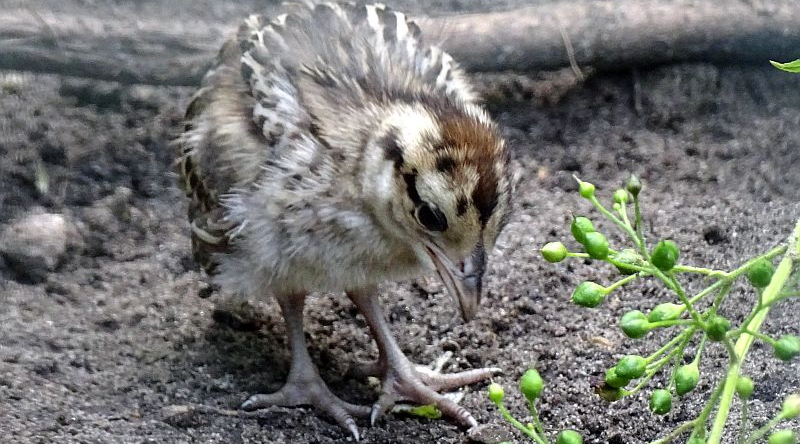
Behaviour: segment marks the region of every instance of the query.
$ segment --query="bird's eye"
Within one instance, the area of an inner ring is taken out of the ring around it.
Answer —
[[[448,226],[447,220],[444,214],[439,209],[432,207],[428,204],[423,202],[424,203],[419,204],[416,210],[416,217],[420,224],[424,226],[427,230],[441,232],[447,230]]]

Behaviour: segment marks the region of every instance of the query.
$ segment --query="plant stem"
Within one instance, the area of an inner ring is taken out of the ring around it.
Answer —
[[[738,444],[744,444],[747,431],[748,427],[748,404],[747,399],[742,399],[741,418],[740,426]]]
[[[497,403],[498,408],[502,416],[510,423],[515,427],[524,433],[539,444],[549,444],[546,440],[541,437],[535,430],[532,430],[527,427],[514,418],[502,403]]]
[[[728,273],[720,270],[715,270],[707,268],[697,267],[685,265],[675,265],[672,271],[679,273],[694,273],[706,275],[713,275],[724,276]]]
[[[777,342],[777,341],[765,334],[758,332],[747,330],[742,330],[742,333],[754,336],[758,339],[760,339],[770,345],[774,346]]]
[[[747,334],[739,337],[734,347],[734,351],[724,384],[719,407],[707,444],[719,444],[721,440],[723,431],[728,418],[736,385],[744,358],[755,338],[753,335]],[[794,267],[795,261],[800,255],[800,221],[798,221],[788,243],[788,250],[778,266],[769,285],[765,289],[762,295],[763,304],[768,304],[778,297],[785,283],[789,278]],[[757,332],[769,312],[770,307],[766,306],[756,313],[746,324],[742,326],[742,330]]]
[[[529,402],[529,410],[531,413],[533,418],[533,422],[536,429],[540,434],[544,435],[545,433],[544,427],[539,417],[537,409],[534,402]]]
[[[772,429],[778,424],[785,419],[780,413],[766,424],[754,432],[743,444],[752,444],[757,441]]]
[[[634,275],[630,275],[606,287],[609,293],[610,292],[619,287],[637,278],[639,276],[635,274]]]
[[[696,418],[695,429],[693,432],[693,435],[697,435],[698,430],[702,428],[703,434],[705,431],[705,425],[711,413],[718,402],[724,386],[722,383],[718,384],[709,400],[706,404],[700,415]]]
[[[686,422],[672,430],[669,434],[657,440],[648,444],[666,444],[671,442],[686,431],[694,427],[697,420],[692,420]]]

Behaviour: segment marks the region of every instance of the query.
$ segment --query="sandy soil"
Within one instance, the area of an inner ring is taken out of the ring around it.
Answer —
[[[308,409],[272,409],[241,417],[179,410],[183,404],[233,409],[250,394],[278,389],[289,367],[282,325],[274,304],[197,297],[203,281],[191,261],[185,207],[171,171],[173,152],[169,143],[191,91],[185,88],[131,87],[53,76],[0,72],[0,229],[25,215],[46,212],[63,214],[76,232],[56,269],[42,274],[0,260],[0,441],[11,443],[333,443],[350,441],[341,429]],[[663,300],[665,293],[650,282],[633,285],[596,311],[571,306],[568,294],[579,281],[590,278],[607,282],[615,277],[610,269],[579,263],[551,265],[537,257],[537,248],[546,241],[567,238],[570,214],[590,211],[577,195],[571,173],[596,182],[600,191],[609,193],[633,171],[642,177],[651,238],[671,236],[682,246],[686,262],[727,268],[782,241],[800,215],[800,78],[765,67],[696,65],[664,67],[598,76],[552,100],[497,100],[498,95],[529,97],[519,77],[493,77],[483,88],[501,91],[489,105],[513,148],[521,175],[515,215],[492,255],[484,307],[476,320],[464,326],[440,284],[431,279],[382,286],[381,296],[393,328],[408,354],[417,362],[429,362],[448,350],[455,355],[447,371],[494,365],[506,370],[497,380],[510,388],[526,367],[537,366],[548,383],[541,416],[551,430],[572,427],[584,433],[590,443],[644,443],[696,413],[725,356],[716,347],[709,350],[699,388],[663,419],[648,414],[644,395],[610,405],[593,395],[593,388],[607,367],[625,353],[653,351],[657,342],[626,340],[615,326],[619,315],[632,308],[646,309]],[[334,391],[349,400],[368,403],[377,395],[365,382],[346,376],[349,364],[376,356],[362,319],[342,295],[316,296],[306,311],[312,353]],[[771,417],[782,397],[800,387],[800,363],[781,364],[761,345],[754,350],[745,369],[758,383],[751,409],[756,423]],[[365,443],[469,443],[465,432],[448,422],[390,415],[372,429],[363,424]],[[475,386],[463,402],[488,428],[481,441],[513,436],[484,397],[483,386]],[[772,334],[798,333],[798,307],[789,304],[771,315],[765,330]],[[727,315],[742,316],[752,295],[741,289],[726,306]],[[250,11],[253,2],[223,6],[225,17]],[[515,394],[509,398],[511,411],[524,417],[524,402]],[[91,13],[94,1],[69,2]],[[165,2],[141,2],[140,8],[165,8]],[[456,2],[440,8],[473,8]],[[117,11],[130,7],[114,1]]]

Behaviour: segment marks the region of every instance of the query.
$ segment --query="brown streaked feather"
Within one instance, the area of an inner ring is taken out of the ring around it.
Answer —
[[[501,188],[499,183],[500,179],[495,168],[498,159],[502,159],[503,163],[508,163],[508,154],[502,139],[495,129],[487,131],[486,126],[471,116],[461,114],[443,115],[441,122],[442,128],[442,145],[461,152],[463,157],[460,159],[463,165],[469,165],[475,168],[478,175],[478,181],[472,193],[471,198],[478,212],[481,224],[485,225],[497,206]]]

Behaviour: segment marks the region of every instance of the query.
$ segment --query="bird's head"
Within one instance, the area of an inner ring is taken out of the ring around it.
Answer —
[[[374,179],[370,184],[381,222],[414,250],[422,263],[431,264],[450,293],[456,299],[465,320],[473,318],[480,302],[482,283],[487,257],[508,217],[511,195],[508,150],[486,112],[474,105],[448,106],[428,106],[421,103],[396,105],[389,110],[379,130],[370,142],[374,171],[366,173]]]

